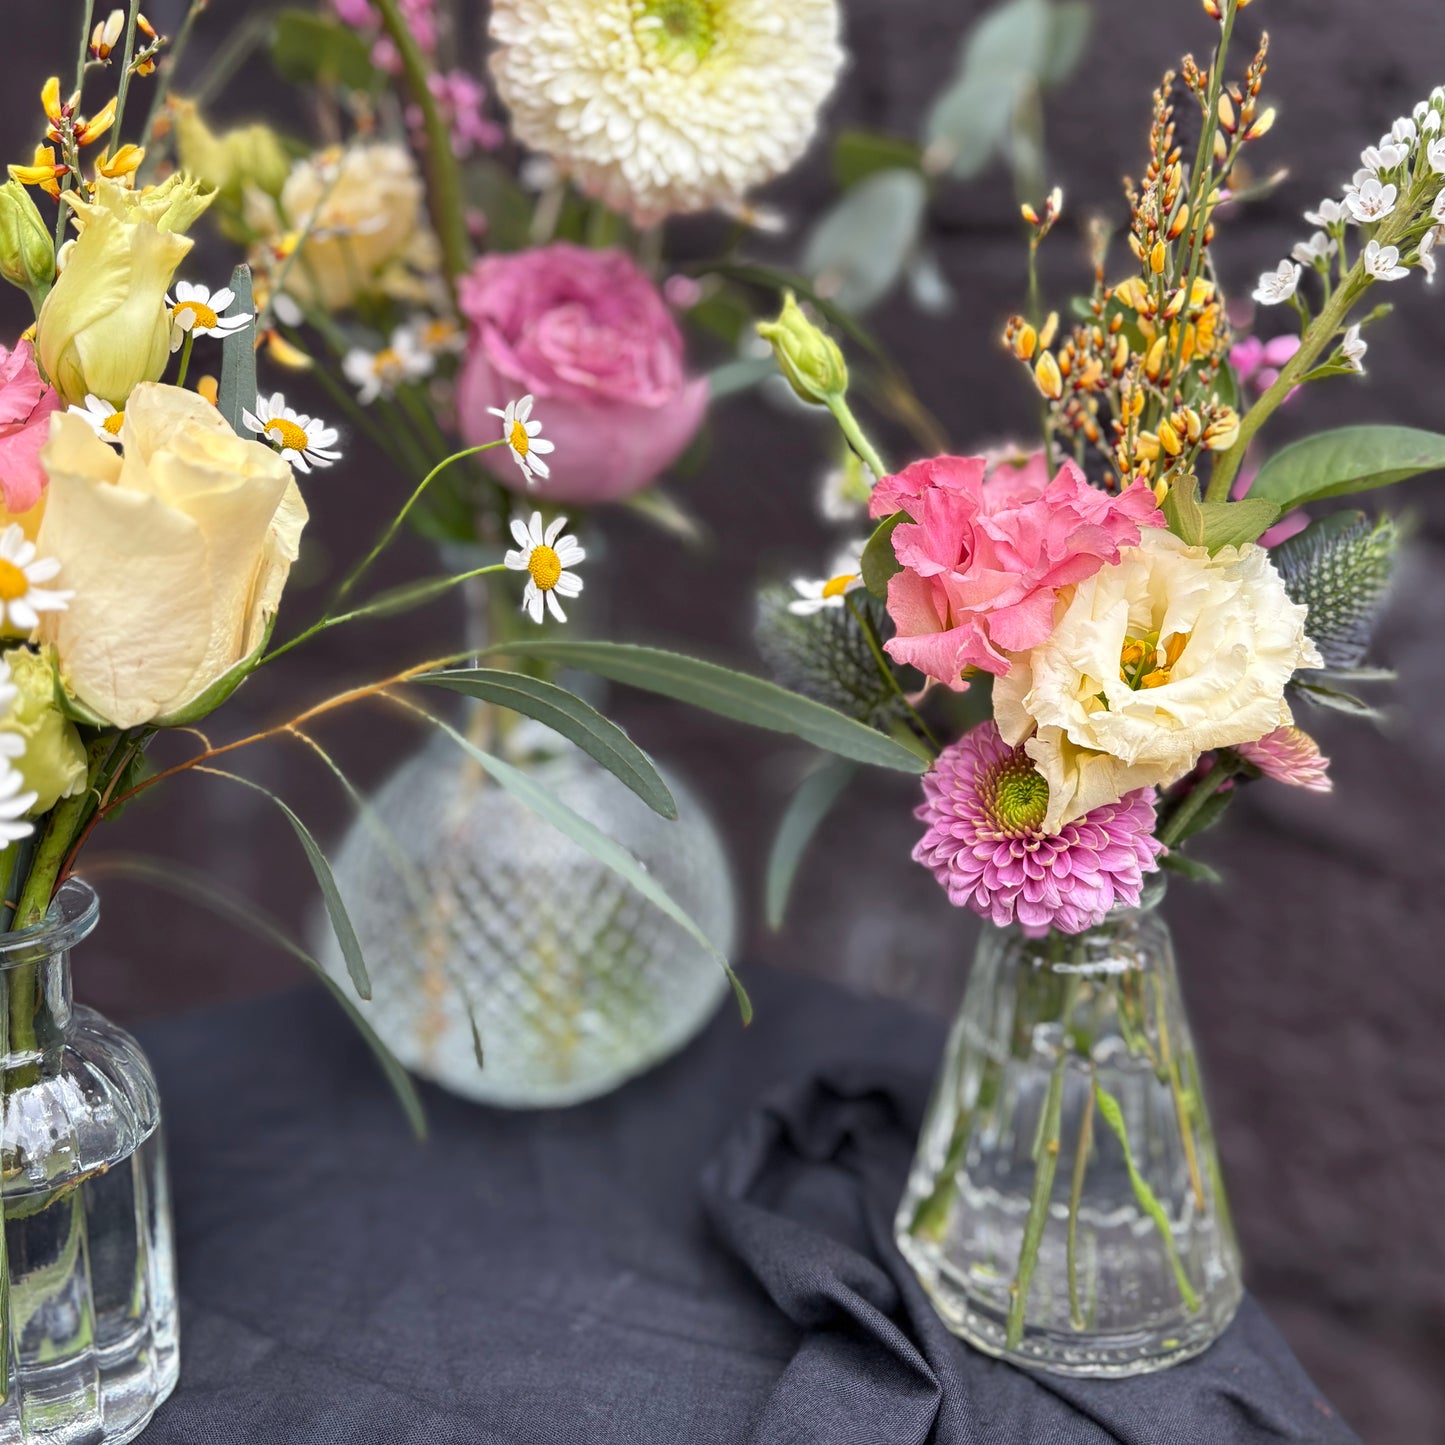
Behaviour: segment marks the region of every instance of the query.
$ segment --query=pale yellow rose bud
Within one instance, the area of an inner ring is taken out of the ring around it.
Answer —
[[[55,253],[52,235],[25,187],[17,181],[12,180],[0,187],[0,276],[28,293],[38,310],[55,279]]]
[[[121,435],[125,456],[99,440],[86,421],[74,414],[57,414],[40,459],[50,479],[37,547],[62,563],[57,585],[75,591],[67,611],[45,614],[41,637],[56,648],[61,682],[81,713],[116,728],[194,723],[222,701],[251,671],[265,646],[308,514],[287,463],[268,446],[237,436],[216,409],[197,393],[169,386],[142,383],[128,398]]]
[[[6,653],[11,680],[19,695],[0,721],[0,730],[21,736],[26,749],[15,765],[22,778],[25,791],[34,791],[38,798],[30,813],[37,816],[48,812],[62,798],[73,796],[85,787],[87,779],[86,753],[74,723],[62,714],[55,701],[53,649],[45,648],[37,653],[21,646]]]
[[[785,293],[784,307],[775,321],[757,325],[757,333],[771,345],[780,370],[797,395],[807,403],[821,405],[845,395],[848,387],[848,372],[841,349],[824,331],[809,320],[790,291]]]
[[[179,158],[184,171],[224,194],[229,203],[239,203],[244,187],[253,185],[266,195],[279,196],[291,170],[290,158],[276,133],[260,122],[218,134],[209,128],[192,102],[174,97],[170,102]]]

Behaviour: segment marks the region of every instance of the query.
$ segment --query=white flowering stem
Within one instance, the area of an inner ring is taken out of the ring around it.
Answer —
[[[875,477],[880,479],[889,474],[878,453],[860,426],[842,394],[828,396],[826,403],[851,447],[873,472]]]

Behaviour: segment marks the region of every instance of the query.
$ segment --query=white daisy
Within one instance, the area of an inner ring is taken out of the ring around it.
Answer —
[[[1407,276],[1409,268],[1399,264],[1400,256],[1398,247],[1392,246],[1381,247],[1378,240],[1371,239],[1367,245],[1362,256],[1365,271],[1376,280],[1385,281],[1397,280]]]
[[[120,434],[124,419],[124,412],[109,402],[92,394],[86,394],[84,406],[71,405],[68,409],[69,413],[79,416],[88,423],[102,440],[119,446],[121,441]]]
[[[792,585],[798,597],[789,603],[789,612],[799,616],[809,616],[830,608],[844,607],[846,595],[864,585],[860,574],[862,543],[834,558],[831,576],[822,580],[794,579]]]
[[[1398,187],[1392,183],[1381,183],[1377,176],[1371,174],[1359,187],[1346,192],[1345,203],[1352,219],[1358,224],[1372,224],[1389,216],[1395,210],[1398,197]]]
[[[41,613],[65,610],[74,592],[48,589],[41,585],[55,579],[62,567],[55,558],[39,558],[34,544],[27,539],[20,523],[11,523],[0,534],[0,626],[7,626],[11,631],[29,635],[39,624]]]
[[[1333,255],[1337,248],[1336,242],[1324,231],[1316,230],[1308,241],[1297,243],[1291,253],[1294,260],[1308,266],[1313,266],[1316,262],[1324,260]]]
[[[1275,271],[1263,273],[1252,297],[1261,305],[1275,305],[1287,301],[1294,296],[1302,273],[1301,265],[1283,259]]]
[[[644,225],[677,213],[740,208],[748,192],[791,167],[804,153],[845,60],[837,0],[553,0],[495,0],[491,8],[492,73],[518,139],[551,158],[589,194]]]
[[[341,453],[334,449],[339,433],[319,420],[286,407],[283,393],[277,391],[268,398],[258,395],[255,411],[243,410],[243,424],[273,445],[295,468],[307,474],[313,466],[326,467],[340,459]]]
[[[1368,349],[1368,344],[1362,337],[1360,324],[1354,324],[1348,328],[1342,340],[1340,349],[1344,363],[1355,371],[1363,373],[1363,358]]]
[[[542,623],[545,609],[559,622],[566,622],[566,615],[557,600],[558,595],[569,599],[581,594],[582,580],[569,569],[585,559],[586,553],[573,536],[563,534],[568,518],[558,516],[544,530],[541,512],[533,512],[528,524],[515,517],[511,523],[511,531],[519,550],[508,551],[503,558],[506,568],[530,574],[523,596],[523,608],[534,623]]]
[[[171,350],[178,350],[187,335],[224,337],[251,326],[253,318],[250,314],[222,315],[237,299],[229,286],[213,293],[203,284],[181,281],[175,286],[175,298],[167,297],[172,319]]]
[[[374,353],[358,347],[347,352],[342,360],[342,369],[347,378],[358,390],[358,402],[367,406],[379,396],[392,396],[397,386],[428,376],[434,368],[433,356],[421,343],[415,329],[401,325],[393,331],[388,344]]]
[[[7,845],[29,837],[33,831],[33,825],[24,817],[38,801],[38,793],[25,789],[24,778],[18,769],[7,761],[0,765],[0,845]],[[8,734],[19,742],[23,753],[23,744],[17,734]]]
[[[540,436],[542,426],[540,421],[530,419],[535,398],[529,394],[517,401],[509,402],[504,410],[488,408],[489,413],[503,420],[502,434],[514,459],[531,486],[535,478],[546,479],[550,474],[550,467],[540,458],[556,449],[554,444]]]

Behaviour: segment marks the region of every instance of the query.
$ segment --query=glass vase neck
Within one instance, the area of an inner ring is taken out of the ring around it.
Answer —
[[[76,878],[63,883],[43,920],[33,928],[0,935],[0,1010],[3,1014],[3,1027],[0,1031],[0,1067],[5,1071],[7,1084],[29,1082],[37,1070],[48,1073],[59,1062],[72,1016],[71,950],[95,929],[99,915],[99,901],[92,887]]]

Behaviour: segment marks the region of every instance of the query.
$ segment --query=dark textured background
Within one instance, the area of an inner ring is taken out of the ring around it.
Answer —
[[[1419,522],[1406,579],[1379,651],[1404,673],[1392,737],[1324,716],[1307,720],[1333,758],[1337,793],[1328,801],[1267,786],[1253,789],[1204,852],[1231,872],[1228,889],[1176,888],[1169,904],[1253,1285],[1317,1380],[1369,1442],[1416,1445],[1445,1438],[1445,1154],[1439,1141],[1445,1110],[1442,817],[1445,812],[1445,506],[1438,478],[1401,489]],[[671,641],[746,665],[755,574],[818,570],[827,545],[812,514],[822,438],[804,418],[750,398],[715,415],[713,458],[686,494],[713,539],[699,557],[626,518],[609,520],[610,560],[588,582],[607,589],[617,637]],[[1306,232],[1298,213],[1349,178],[1357,151],[1445,76],[1445,13],[1436,0],[1257,0],[1242,28],[1274,32],[1269,88],[1282,114],[1258,164],[1289,163],[1291,180],[1229,227],[1218,256],[1236,295]],[[916,834],[908,781],[871,776],[832,820],[801,876],[792,923],[775,938],[753,922],[744,954],[949,1011],[962,991],[975,928],[906,857]],[[1031,400],[995,344],[996,327],[1023,289],[1023,262],[1007,178],[994,176],[944,194],[936,211],[936,249],[960,300],[949,318],[930,319],[894,299],[874,319],[959,447],[974,447],[1029,425]],[[1084,72],[1048,105],[1050,157],[1074,218],[1099,205],[1119,216],[1118,176],[1139,166],[1151,88],[1163,67],[1213,35],[1197,5],[1103,0]],[[292,984],[296,969],[198,915],[112,884],[105,928],[79,961],[78,991],[123,1021]],[[100,848],[134,847],[199,864],[299,925],[310,907],[309,878],[287,829],[248,791],[196,777],[119,823]],[[731,842],[754,921],[763,854],[799,758],[785,746],[629,694],[612,709],[642,743],[688,773],[711,802]],[[951,68],[957,39],[980,7],[971,0],[847,0],[853,73],[829,120],[910,134]],[[1372,332],[1368,384],[1334,382],[1293,409],[1288,427],[1328,424],[1340,417],[1439,427],[1445,299],[1411,278],[1389,293],[1399,312]],[[258,675],[228,709],[221,729],[239,734],[343,683],[446,644],[455,619],[440,611],[431,620],[327,638],[302,661]],[[350,462],[310,482],[311,552],[288,597],[288,617],[303,620],[320,602],[313,580],[365,543],[398,502],[401,484],[357,446]],[[0,105],[9,154],[26,158],[38,127],[30,96],[50,69],[68,71],[79,4],[25,7]],[[325,836],[344,827],[343,799],[308,754],[277,748],[250,758],[250,774],[285,793]],[[368,714],[329,726],[324,737],[361,782],[378,780],[412,741],[389,717]],[[831,196],[826,160],[816,155],[782,192],[795,219],[813,215]],[[1066,233],[1046,253],[1056,302],[1086,278],[1082,259]],[[217,34],[262,6],[213,4],[182,91]],[[273,95],[260,68],[228,103],[240,115]],[[389,565],[398,579],[428,565],[423,548],[410,542]],[[173,0],[150,8],[163,28],[179,7]]]

